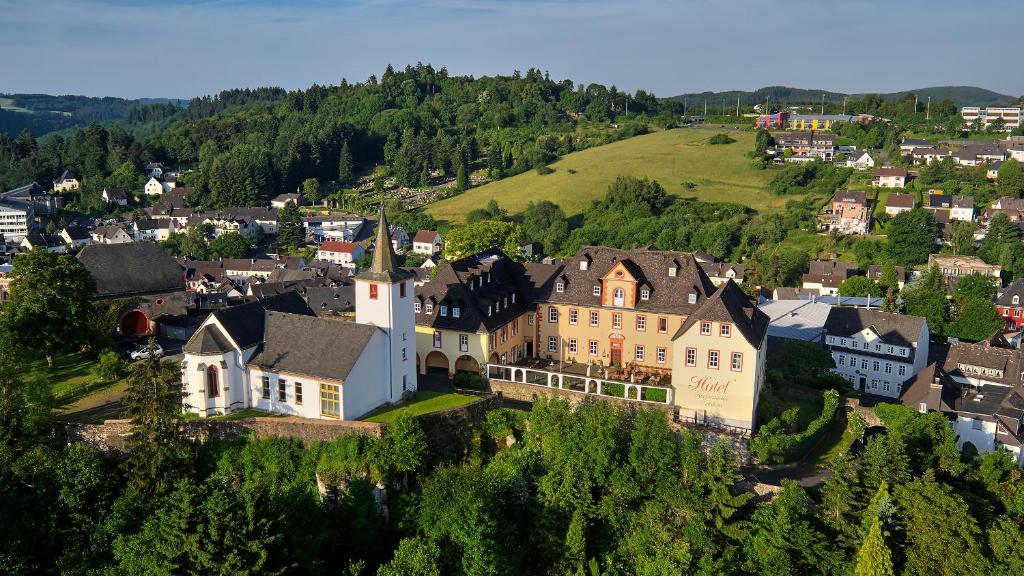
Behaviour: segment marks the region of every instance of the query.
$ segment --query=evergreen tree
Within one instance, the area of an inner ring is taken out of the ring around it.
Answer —
[[[461,191],[467,190],[470,185],[465,162],[459,162],[456,173],[456,190]]]
[[[897,296],[897,292],[895,288],[891,286],[887,288],[883,305],[883,312],[895,313],[899,313],[899,302]]]
[[[877,283],[883,290],[887,291],[891,289],[899,290],[899,278],[897,268],[895,264],[890,261],[883,266],[882,272]]]
[[[339,167],[337,180],[341,184],[347,183],[353,179],[354,175],[354,162],[352,154],[350,150],[347,138],[342,144],[339,157]]]
[[[821,489],[821,512],[826,524],[843,534],[852,535],[855,530],[851,519],[857,499],[856,473],[854,459],[845,452],[835,457],[829,464],[832,474],[824,483]]]
[[[302,244],[305,239],[305,232],[301,214],[297,206],[292,203],[288,203],[278,211],[278,231],[277,235],[278,243],[283,247],[293,250]]]
[[[997,261],[1004,245],[1016,243],[1020,238],[1020,230],[1009,218],[1004,212],[998,212],[990,219],[988,228],[985,236],[981,241],[978,253],[986,262],[993,263]]]
[[[907,286],[903,292],[905,312],[911,315],[921,316],[927,319],[930,331],[934,334],[946,334],[947,311],[949,303],[946,294],[944,278],[940,269],[936,266],[932,266],[924,273],[923,277],[911,286]]]
[[[922,209],[916,209],[902,212],[893,218],[888,225],[889,253],[892,259],[896,264],[906,266],[920,264],[927,261],[929,255],[933,250],[937,233],[933,216],[928,212]]]
[[[886,543],[878,518],[875,518],[871,524],[868,534],[858,552],[854,572],[855,576],[894,576],[894,571],[891,553]]]

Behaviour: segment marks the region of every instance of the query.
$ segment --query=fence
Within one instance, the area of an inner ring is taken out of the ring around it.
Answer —
[[[488,378],[552,389],[563,390],[636,402],[666,405],[672,405],[674,400],[672,388],[636,383],[613,381],[585,375],[580,375],[562,372],[555,372],[533,368],[496,364],[487,364],[486,373]]]

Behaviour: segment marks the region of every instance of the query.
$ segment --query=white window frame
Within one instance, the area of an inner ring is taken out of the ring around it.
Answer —
[[[645,358],[645,345],[635,344],[634,356],[635,360],[639,362],[643,362]]]
[[[555,289],[556,293],[564,293],[564,283],[562,282],[557,282],[555,286]]]
[[[553,336],[548,336],[548,345],[547,349],[549,353],[557,353],[557,337]]]

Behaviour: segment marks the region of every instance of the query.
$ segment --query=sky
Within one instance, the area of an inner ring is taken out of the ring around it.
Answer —
[[[392,64],[397,68],[423,61],[453,74],[490,75],[538,67],[556,78],[613,85],[630,92],[643,88],[659,96],[780,85],[855,93],[896,91],[940,85],[974,85],[1016,96],[1024,94],[1024,74],[1011,39],[1019,36],[1020,1],[1011,0],[361,0],[0,0],[0,93],[82,94],[96,96],[187,98],[233,88],[274,85],[288,89],[363,80]]]

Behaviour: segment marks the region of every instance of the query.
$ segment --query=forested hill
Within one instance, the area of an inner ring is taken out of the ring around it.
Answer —
[[[24,129],[38,136],[54,131],[85,126],[93,122],[104,122],[121,118],[132,108],[157,104],[167,104],[180,108],[186,101],[163,98],[146,98],[134,100],[112,97],[93,97],[73,95],[19,94],[0,94],[0,131],[15,136]]]
[[[702,106],[706,100],[709,106],[720,108],[724,105],[735,105],[738,97],[741,104],[746,106],[765,102],[766,98],[771,102],[787,104],[813,104],[822,102],[823,95],[826,102],[841,102],[847,97],[863,98],[867,93],[851,94],[823,90],[796,88],[781,86],[770,86],[751,91],[733,91],[690,93],[671,97],[667,99]],[[981,88],[969,86],[942,86],[896,92],[876,94],[884,100],[899,100],[908,94],[912,94],[923,100],[930,97],[934,100],[950,100],[957,106],[984,106],[1009,104],[1015,102],[1018,98]]]
[[[644,132],[652,121],[666,125],[674,122],[681,104],[661,101],[641,90],[631,94],[597,84],[577,85],[571,80],[555,80],[538,70],[493,77],[450,76],[446,70],[422,64],[395,71],[390,67],[381,75],[360,83],[313,87],[290,92],[275,88],[227,92],[210,99],[192,99],[184,110],[165,103],[129,109],[113,126],[92,125],[68,136],[58,135],[36,144],[26,134],[0,141],[0,188],[34,180],[45,182],[66,167],[85,177],[80,208],[88,208],[104,185],[135,187],[125,176],[140,173],[144,162],[157,161],[192,170],[184,183],[196,191],[190,201],[197,206],[261,205],[282,190],[293,190],[309,178],[351,186],[357,174],[381,164],[399,186],[421,186],[439,175],[450,177],[481,170],[493,179],[543,166],[562,154]]]

